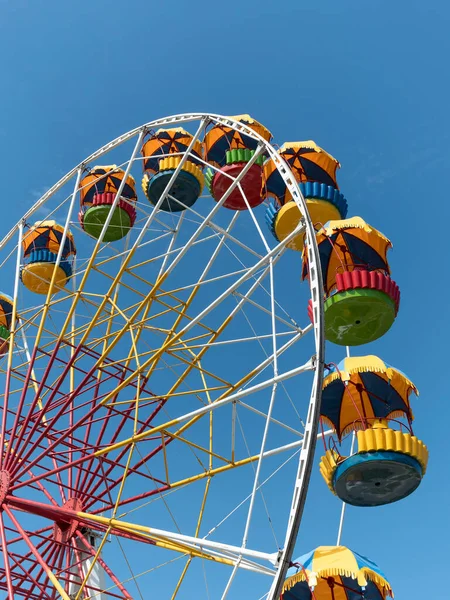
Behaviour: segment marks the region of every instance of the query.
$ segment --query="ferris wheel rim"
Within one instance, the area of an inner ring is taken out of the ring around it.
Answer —
[[[307,492],[314,454],[315,440],[320,411],[320,401],[323,375],[324,357],[323,298],[323,291],[320,264],[314,229],[308,214],[305,201],[289,167],[279,155],[273,146],[252,130],[232,118],[210,113],[183,113],[150,121],[125,133],[98,149],[65,175],[36,202],[16,225],[6,235],[0,242],[0,251],[25,221],[31,216],[64,185],[80,172],[83,167],[136,136],[142,135],[149,129],[161,126],[178,124],[194,121],[203,120],[206,126],[211,122],[227,124],[233,128],[241,130],[247,135],[257,140],[264,150],[278,165],[286,185],[303,214],[306,228],[306,242],[310,258],[311,271],[309,283],[315,317],[313,325],[315,342],[314,377],[308,408],[308,416],[305,432],[305,440],[299,458],[299,469],[296,484],[294,488],[289,524],[284,544],[276,560],[277,573],[267,600],[277,600],[281,591],[281,587],[293,553]]]
[[[230,117],[214,113],[201,112],[181,113],[153,120],[140,125],[115,138],[102,146],[85,158],[64,175],[42,195],[14,226],[0,241],[0,251],[16,232],[21,222],[28,219],[54,194],[88,164],[133,138],[141,132],[145,133],[151,129],[162,126],[195,121],[202,119],[206,120],[205,127],[211,122],[226,125],[244,132],[246,136],[253,138],[262,144],[269,155],[278,165],[282,165],[285,172],[292,175],[290,167],[271,144],[251,128]],[[297,191],[293,198],[296,202],[298,197],[304,198],[293,176],[287,185],[291,193],[293,189]]]

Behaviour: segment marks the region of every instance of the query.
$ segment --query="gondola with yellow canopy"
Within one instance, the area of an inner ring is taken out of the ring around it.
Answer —
[[[80,205],[79,220],[82,227],[88,234],[97,239],[99,238],[105,223],[108,217],[120,187],[122,186],[120,198],[115,208],[104,234],[103,241],[108,242],[116,241],[125,237],[133,226],[136,218],[136,211],[135,207],[137,199],[135,179],[129,174],[124,184],[125,172],[114,164],[109,166],[94,166],[80,182]]]
[[[55,268],[56,272],[54,281],[53,292],[60,290],[65,286],[72,273],[72,263],[76,250],[73,236],[71,232],[67,231],[59,265],[56,267],[57,256],[60,249],[64,231],[64,227],[51,220],[36,222],[23,236],[22,245],[24,262],[21,272],[21,279],[26,288],[35,293],[44,294],[48,293]]]
[[[343,546],[320,546],[314,550],[294,560],[288,570],[280,600],[385,600],[389,597],[393,597],[392,589],[384,574],[375,563],[363,556]]]
[[[14,303],[12,298],[6,294],[0,292],[0,356],[5,355],[9,349],[9,341],[12,323],[13,303]]]
[[[344,219],[347,215],[347,201],[339,190],[336,178],[336,171],[340,166],[339,162],[310,139],[303,142],[288,142],[282,145],[278,152],[289,166],[296,180],[305,199],[310,217],[315,228],[319,229],[325,223],[331,220]],[[271,200],[266,211],[266,221],[269,228],[278,241],[282,241],[296,229],[301,219],[301,212],[291,195],[274,161],[270,158],[264,163],[264,195]],[[290,240],[288,247],[295,250],[303,250],[304,232]]]
[[[392,243],[382,234],[359,217],[354,217],[349,219],[328,222],[316,234],[320,257],[325,295],[324,311],[325,315],[325,334],[327,339],[339,345],[357,346],[376,340],[390,329],[398,313],[400,298],[400,290],[391,277],[386,254]],[[308,278],[308,253],[306,247],[303,252],[303,279]]]
[[[416,387],[403,373],[383,362],[379,357],[371,356],[347,357],[339,365],[331,367],[323,383],[321,417],[336,433],[339,443],[348,433],[357,432],[357,452],[349,457],[342,457],[335,447],[329,449],[321,461],[320,470],[331,491],[348,504],[359,506],[378,506],[398,501],[411,494],[419,485],[426,471],[428,456],[427,448],[412,432],[413,415],[410,404],[410,393],[418,394]],[[402,418],[407,420],[405,426],[400,423]],[[394,431],[391,427],[401,427]]]
[[[192,142],[193,136],[182,128],[174,128],[170,129],[160,129],[149,136],[142,146],[141,153],[144,158],[143,163],[144,174],[142,182],[143,191],[153,205],[157,204],[175,171],[179,166],[185,153]],[[201,162],[202,154],[202,142],[196,141],[193,146],[190,154],[184,162],[167,196],[160,205],[159,209],[168,212],[178,212],[194,205],[202,192],[204,184],[203,166]]]
[[[218,170],[208,169],[205,175],[207,186],[212,197],[217,201],[221,199],[252,158],[258,145],[257,140],[230,126],[215,123],[207,132],[204,139],[204,150],[205,160],[215,166]],[[263,202],[262,188],[263,178],[262,166],[264,161],[264,156],[260,155],[250,167],[240,181],[241,190],[237,187],[231,192],[222,205],[232,210],[244,210],[255,207]],[[231,117],[234,120],[245,125],[267,141],[271,141],[272,135],[268,129],[249,115],[245,114]]]

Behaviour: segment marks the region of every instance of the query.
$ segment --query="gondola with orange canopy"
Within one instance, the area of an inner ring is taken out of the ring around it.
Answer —
[[[13,303],[13,299],[9,296],[3,293],[0,293],[0,356],[5,355],[9,349],[9,341],[12,323]]]
[[[135,207],[137,200],[136,187],[134,178],[129,174],[124,184],[125,172],[114,164],[109,166],[94,166],[80,182],[80,205],[79,220],[83,229],[94,238],[98,239],[111,212],[111,208],[120,189],[121,189],[120,198],[115,208],[104,234],[103,241],[108,242],[116,241],[125,237],[133,226],[136,218],[136,211]]]
[[[357,432],[358,449],[351,457],[340,456],[336,447],[330,448],[322,458],[320,470],[330,489],[344,502],[357,506],[378,506],[398,501],[409,495],[419,486],[427,467],[428,453],[426,446],[412,433],[413,416],[410,404],[410,393],[418,394],[416,387],[402,372],[388,365],[377,356],[346,357],[338,366],[328,367],[329,371],[323,382],[321,419],[334,430],[340,443],[346,435]],[[406,424],[402,425],[400,419],[406,419]]]
[[[204,150],[205,160],[215,166],[218,170],[208,169],[205,175],[208,188],[212,197],[218,202],[226,194],[233,182],[241,173],[253,156],[258,145],[258,140],[229,125],[217,123],[206,133],[204,140]],[[263,180],[262,171],[264,156],[260,155],[250,167],[240,181],[240,188],[236,187],[228,196],[222,205],[232,210],[244,210],[255,207],[263,202],[262,187]],[[271,141],[272,135],[268,129],[248,115],[244,114],[229,118],[242,124],[251,129],[266,141]]]
[[[152,204],[156,205],[159,201],[175,171],[179,166],[185,153],[193,140],[193,135],[182,128],[172,128],[170,129],[160,129],[149,136],[142,146],[141,153],[144,158],[143,163],[144,174],[142,182],[143,191]],[[202,155],[202,143],[196,140],[189,155],[182,165],[180,170],[167,195],[158,209],[168,212],[179,212],[194,205],[202,192],[204,184],[203,165],[201,161]]]
[[[309,140],[302,142],[288,142],[282,145],[278,152],[289,166],[296,180],[305,199],[310,217],[317,230],[330,220],[342,219],[347,216],[347,201],[339,190],[336,178],[336,172],[340,165],[338,161],[313,141]],[[273,159],[269,158],[264,165],[264,195],[271,200],[266,211],[266,221],[270,230],[278,241],[282,241],[297,228],[301,218],[301,212],[291,195]],[[304,232],[290,240],[288,247],[295,250],[303,250]]]
[[[22,243],[24,263],[21,272],[21,279],[23,283],[30,291],[41,294],[48,294],[55,267],[56,271],[54,281],[53,292],[60,290],[65,286],[72,274],[72,264],[76,251],[73,235],[68,230],[63,246],[60,263],[56,268],[57,257],[61,246],[64,232],[64,227],[51,220],[36,222],[23,236]]]
[[[346,220],[330,221],[321,228],[316,235],[319,251],[325,295],[325,331],[327,339],[339,345],[357,346],[378,339],[390,329],[398,313],[400,298],[400,292],[396,283],[391,279],[387,255],[392,242],[358,216]],[[305,247],[303,254],[302,279],[308,278],[308,253]]]

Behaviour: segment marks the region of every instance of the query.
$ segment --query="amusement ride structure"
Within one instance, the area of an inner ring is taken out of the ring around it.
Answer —
[[[391,328],[399,310],[400,290],[391,277],[387,256],[391,241],[359,217],[347,217],[347,202],[336,181],[339,162],[312,141],[286,143],[275,149],[270,131],[248,115],[184,114],[147,123],[104,146],[67,174],[36,203],[0,242],[2,285],[0,297],[0,364],[4,385],[1,404],[0,499],[1,588],[5,598],[92,600],[143,598],[249,598],[273,600],[382,600],[392,595],[391,586],[374,562],[341,545],[321,546],[296,559],[294,553],[318,441],[325,446],[319,469],[329,490],[346,504],[368,508],[401,500],[418,488],[427,466],[427,447],[413,435],[410,396],[418,390],[402,372],[373,355],[350,356],[349,348],[377,340]],[[345,357],[338,365],[326,362],[325,339],[342,347]],[[346,440],[351,452],[344,456],[341,443]]]

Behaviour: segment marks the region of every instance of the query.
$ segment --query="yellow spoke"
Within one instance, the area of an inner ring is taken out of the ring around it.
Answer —
[[[206,394],[212,391],[217,391],[227,389],[228,385],[223,385],[221,386],[211,386],[207,388],[202,388],[178,392],[171,394],[170,398],[185,396],[197,395],[205,393]],[[140,398],[140,402],[151,400],[163,399],[167,399],[170,397],[164,394],[159,395],[145,396]],[[122,405],[129,404],[129,401],[118,401],[111,404],[106,405],[106,407],[112,407],[113,405],[116,407]]]
[[[197,370],[200,372],[204,373],[221,383],[228,388],[231,387],[232,384],[215,374],[209,371],[205,371],[199,364],[199,359],[195,358],[191,361],[176,353],[172,350],[167,350],[167,354],[176,358],[182,362]],[[166,396],[171,397],[172,395],[170,391]],[[211,391],[211,388],[207,388],[207,389]]]
[[[209,455],[210,458],[214,457],[226,463],[230,463],[231,461],[220,455],[213,452],[209,449],[205,448],[200,445],[193,442],[174,433],[164,430],[164,435],[180,441],[205,453]]]

